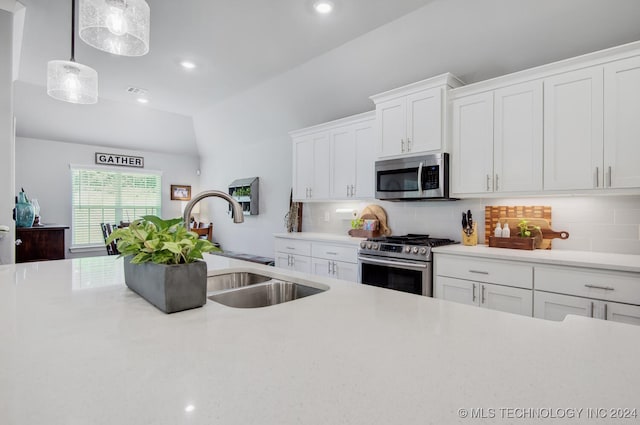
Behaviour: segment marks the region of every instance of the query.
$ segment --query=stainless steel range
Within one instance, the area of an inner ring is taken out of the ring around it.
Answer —
[[[431,238],[427,235],[408,234],[403,236],[394,236],[371,238],[361,242],[358,257],[360,272],[360,283],[427,296],[432,296],[432,254],[431,249],[436,246],[447,245],[457,243],[449,239]]]

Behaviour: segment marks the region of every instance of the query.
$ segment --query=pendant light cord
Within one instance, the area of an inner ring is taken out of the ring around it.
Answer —
[[[71,56],[70,61],[75,62],[75,8],[75,0],[72,0],[71,22]]]

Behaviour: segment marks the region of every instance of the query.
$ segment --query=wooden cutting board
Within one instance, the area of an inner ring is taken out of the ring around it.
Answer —
[[[540,224],[534,223],[544,229],[551,229],[551,206],[485,206],[485,245],[489,245],[489,236],[492,235],[497,223],[500,220],[503,224],[505,219],[515,219],[513,226],[509,221],[510,233],[514,236],[517,231],[517,225],[524,216],[527,220],[544,219]],[[543,242],[544,249],[551,249],[551,240],[544,239]]]

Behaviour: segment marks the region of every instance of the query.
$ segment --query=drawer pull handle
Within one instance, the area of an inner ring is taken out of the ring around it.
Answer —
[[[608,306],[605,302],[604,307],[604,320],[608,320],[607,315],[608,317]]]
[[[475,304],[476,296],[476,284],[474,284],[476,283],[472,284],[472,302],[474,302]]]
[[[489,275],[489,272],[476,270],[469,270],[470,273],[481,274],[485,275]]]
[[[590,317],[593,318],[594,316],[594,302],[591,302],[590,311]]]
[[[602,286],[587,284],[585,284],[585,287],[595,289],[600,289],[604,290],[611,291],[615,290],[615,288]]]
[[[481,285],[482,287],[482,291],[481,304],[485,304],[485,293],[486,287],[485,285]]]
[[[338,253],[336,252],[327,252],[329,251],[325,252],[329,255],[338,255]]]
[[[284,248],[291,250],[295,250],[295,248],[293,247],[287,246]]]

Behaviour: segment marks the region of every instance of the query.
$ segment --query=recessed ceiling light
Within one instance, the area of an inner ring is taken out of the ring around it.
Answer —
[[[137,101],[142,104],[146,104],[150,101],[148,99],[144,98],[137,98]]]
[[[184,61],[180,62],[180,64],[183,68],[188,69],[192,69],[196,68],[196,64],[192,62],[188,61]]]
[[[323,14],[327,14],[333,11],[334,6],[333,2],[326,0],[320,0],[314,3],[314,8],[318,13]]]

